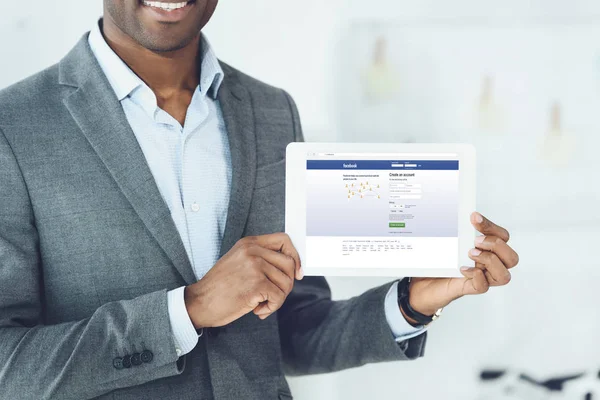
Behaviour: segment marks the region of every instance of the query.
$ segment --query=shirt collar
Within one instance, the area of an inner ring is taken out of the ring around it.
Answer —
[[[110,47],[105,40],[101,32],[99,23],[97,23],[90,33],[88,41],[91,49],[95,56],[115,93],[119,101],[121,101],[131,94],[134,90],[141,86],[148,87],[121,59]],[[209,96],[215,100],[224,78],[224,74],[217,57],[204,34],[201,34],[201,62],[199,86],[201,94]]]
[[[216,99],[224,78],[224,74],[219,61],[212,47],[204,34],[201,34],[201,55],[200,88],[201,93],[208,94],[211,98]]]

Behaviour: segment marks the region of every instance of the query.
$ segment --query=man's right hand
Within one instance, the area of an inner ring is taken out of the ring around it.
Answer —
[[[302,279],[303,275],[299,256],[288,235],[283,232],[269,235],[246,237],[238,241],[215,265],[201,280],[185,288],[185,301],[187,310],[191,320],[196,329],[227,325],[252,311],[263,320],[281,307],[294,286],[294,279]]]

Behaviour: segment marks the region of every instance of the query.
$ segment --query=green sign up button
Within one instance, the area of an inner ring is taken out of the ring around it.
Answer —
[[[390,228],[405,228],[405,223],[403,222],[390,222],[389,225]]]

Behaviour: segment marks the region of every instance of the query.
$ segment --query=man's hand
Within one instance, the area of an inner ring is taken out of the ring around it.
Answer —
[[[433,315],[436,311],[462,296],[486,293],[491,286],[502,286],[508,284],[512,278],[509,270],[517,265],[519,260],[518,254],[508,245],[509,233],[503,228],[493,223],[478,213],[472,213],[471,222],[476,229],[484,235],[475,238],[475,248],[470,251],[469,256],[475,263],[475,267],[464,267],[460,269],[465,278],[415,278],[411,280],[409,301],[411,306],[417,311],[425,315]]]
[[[263,320],[281,307],[294,286],[294,279],[303,279],[299,256],[288,235],[281,233],[275,234],[243,238],[234,245],[201,280],[185,288],[185,303],[190,318],[196,329],[208,327],[216,327],[225,325],[252,311]]]

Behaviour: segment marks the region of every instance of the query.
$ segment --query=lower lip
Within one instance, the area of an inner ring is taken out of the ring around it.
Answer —
[[[181,8],[169,11],[165,10],[155,7],[147,6],[142,3],[143,9],[150,13],[154,18],[160,22],[176,22],[180,21],[184,19],[195,4],[195,2],[190,2],[185,6]]]

